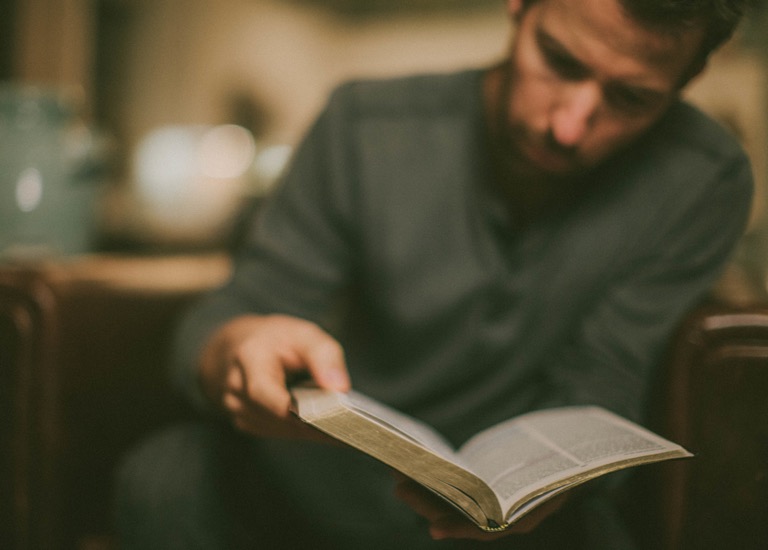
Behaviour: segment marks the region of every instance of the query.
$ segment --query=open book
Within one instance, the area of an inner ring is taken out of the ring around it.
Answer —
[[[490,427],[471,438],[458,449],[454,449],[440,434],[424,423],[357,392],[339,393],[306,386],[292,388],[295,414],[310,425],[396,469],[448,501],[484,530],[494,531],[506,528],[535,507],[558,494],[596,477],[628,467],[665,460],[692,456],[688,451],[635,424],[599,407],[569,407],[532,412]]]

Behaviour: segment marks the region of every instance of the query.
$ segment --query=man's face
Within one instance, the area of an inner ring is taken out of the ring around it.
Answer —
[[[521,0],[508,0],[510,14],[519,21],[510,56],[509,86],[506,98],[500,98],[507,106],[508,146],[520,173],[533,176],[558,178],[576,175],[594,166],[637,137],[657,120],[677,96],[683,76],[689,69],[700,44],[703,30],[693,29],[673,34],[650,30],[626,16],[616,0],[537,0],[524,9]]]

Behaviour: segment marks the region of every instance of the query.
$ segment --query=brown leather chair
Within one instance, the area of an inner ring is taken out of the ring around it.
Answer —
[[[694,459],[646,466],[635,471],[623,505],[629,522],[634,528],[644,550],[719,550],[724,548],[763,549],[768,541],[768,408],[765,403],[768,392],[768,304],[761,299],[736,306],[721,300],[699,305],[683,322],[674,338],[650,403],[650,424],[655,431],[683,445],[695,454]]]
[[[672,439],[684,445],[697,456],[693,459],[660,467],[658,494],[662,528],[659,540],[649,542],[649,548],[719,550],[724,548],[759,549],[768,547],[768,306],[756,305],[739,308],[725,305],[709,304],[694,311],[684,323],[674,343],[660,388],[660,399],[655,406],[655,426]]]

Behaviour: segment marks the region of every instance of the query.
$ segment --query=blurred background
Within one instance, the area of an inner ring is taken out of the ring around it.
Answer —
[[[501,0],[330,1],[280,0],[3,0],[2,60],[0,177],[3,196],[0,250],[6,257],[79,252],[93,248],[148,251],[208,248],[226,244],[241,213],[266,192],[296,143],[334,85],[346,78],[454,68],[489,63],[502,52],[507,41],[508,26]]]
[[[335,84],[347,78],[450,69],[489,64],[504,54],[510,31],[503,0],[2,0],[0,51],[0,256],[11,258],[105,250],[149,252],[217,248],[234,242],[239,220],[267,192],[297,142]],[[764,10],[756,8],[735,42],[715,58],[714,69],[691,90],[695,99],[736,131],[751,151],[761,185],[766,169],[766,122],[765,63],[768,32]],[[761,190],[751,227],[758,227],[764,200]]]

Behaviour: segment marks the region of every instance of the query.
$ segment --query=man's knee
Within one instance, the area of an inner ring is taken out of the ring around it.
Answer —
[[[206,440],[210,439],[203,426],[184,426],[167,430],[156,434],[131,451],[123,460],[117,472],[117,495],[119,500],[144,506],[152,504],[162,504],[163,499],[171,499],[175,502],[186,495],[191,496],[192,489],[198,480],[210,466],[212,449],[207,448]]]
[[[218,466],[223,451],[221,437],[212,426],[201,424],[175,427],[154,435],[129,453],[122,462],[116,473],[115,501],[116,529],[125,546],[138,548],[150,541],[160,541],[172,536],[178,538],[180,534],[198,531],[198,536],[202,541],[207,537],[201,531],[218,530],[217,523],[222,512],[217,509],[218,503],[216,474],[222,470]]]

